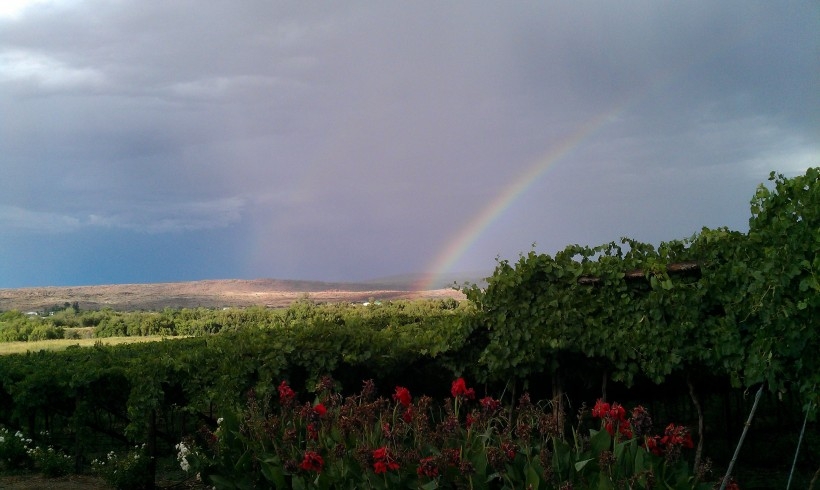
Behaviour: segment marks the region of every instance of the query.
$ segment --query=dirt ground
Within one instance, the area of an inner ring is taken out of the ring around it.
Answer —
[[[18,475],[14,476],[6,476],[0,477],[0,489],[17,490],[107,490],[111,489],[100,479],[95,477],[79,475],[73,475],[57,478],[46,478],[40,475]]]
[[[0,310],[41,311],[57,305],[77,302],[82,310],[94,310],[108,307],[120,311],[143,310],[160,310],[164,308],[184,308],[205,307],[209,308],[261,306],[270,307],[286,307],[299,298],[308,297],[315,301],[325,303],[353,302],[358,303],[373,300],[420,299],[425,298],[447,298],[464,299],[462,293],[453,289],[413,290],[411,284],[387,284],[331,283],[311,281],[289,281],[261,279],[257,280],[214,280],[172,283],[103,285],[95,286],[21,288],[15,289],[0,289]]]
[[[46,478],[41,475],[33,474],[10,476],[0,476],[0,490],[111,490],[112,487],[108,486],[101,478],[87,475],[70,475],[58,478]],[[202,490],[209,487],[192,480],[188,482],[158,482],[156,488],[160,489],[165,488],[177,490]]]

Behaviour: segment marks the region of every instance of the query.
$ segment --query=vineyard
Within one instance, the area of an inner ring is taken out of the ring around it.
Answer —
[[[201,480],[221,488],[524,488],[650,488],[664,484],[671,488],[738,488],[723,476],[728,471],[741,488],[810,487],[818,480],[820,455],[816,408],[820,398],[820,256],[820,168],[792,178],[775,175],[753,195],[748,233],[706,228],[690,238],[654,246],[628,239],[595,247],[572,245],[552,256],[531,251],[512,262],[500,259],[486,286],[462,285],[467,300],[390,301],[373,305],[319,304],[304,298],[285,309],[167,309],[160,312],[63,311],[43,321],[12,311],[0,314],[0,340],[53,339],[86,331],[97,337],[161,335],[164,341],[0,356],[0,423],[7,431],[0,441],[0,465],[4,471],[46,470],[48,458],[33,456],[35,448],[53,447],[72,472],[107,474],[118,488],[152,488],[169,460],[179,482]],[[132,479],[116,480],[110,468],[117,468]]]

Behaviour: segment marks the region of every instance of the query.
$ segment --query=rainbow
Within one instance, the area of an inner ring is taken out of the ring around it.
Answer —
[[[642,97],[655,93],[690,70],[693,66],[712,60],[753,36],[757,29],[749,25],[739,36],[710,52],[706,51],[667,71],[657,73],[649,78],[645,84],[636,88],[622,100],[609,109],[593,117],[569,135],[564,141],[548,151],[508,185],[489,203],[450,239],[442,250],[426,269],[425,279],[417,284],[420,290],[433,289],[445,273],[450,271],[453,266],[470,248],[492,223],[552,167],[611,121],[617,120],[617,115]]]
[[[463,227],[454,236],[426,269],[428,273],[418,286],[418,290],[428,290],[437,288],[437,283],[470,248],[492,223],[501,215],[522,195],[551,168],[578,147],[585,141],[610,122],[617,119],[617,115],[626,107],[631,97],[603,113],[598,114],[584,123],[561,142],[539,158],[514,180],[507,185],[502,191]]]

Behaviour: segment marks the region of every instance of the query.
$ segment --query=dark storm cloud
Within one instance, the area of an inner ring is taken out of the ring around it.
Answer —
[[[491,267],[494,255],[512,256],[536,242],[549,251],[575,241],[592,245],[626,235],[653,242],[682,238],[705,226],[745,227],[752,190],[773,170],[796,172],[819,163],[819,8],[806,3],[724,2],[518,2],[455,2],[385,3],[56,1],[35,4],[15,17],[0,18],[0,225],[11,237],[0,248],[11,262],[22,243],[39,244],[44,236],[61,236],[49,257],[84,258],[77,233],[110,241],[113,255],[132,242],[131,255],[159,270],[170,261],[155,250],[167,234],[180,250],[190,244],[190,264],[204,264],[197,275],[191,266],[176,268],[182,280],[216,275],[355,279],[423,270],[477,213],[535,163],[578,134],[586,136],[490,225],[456,266],[470,269]],[[110,263],[110,282],[127,282],[134,271]],[[2,280],[11,285],[32,281],[15,272]],[[222,230],[217,246],[201,248],[201,241]],[[86,275],[79,269],[76,282],[101,280]],[[584,130],[601,117],[604,122],[590,132]]]

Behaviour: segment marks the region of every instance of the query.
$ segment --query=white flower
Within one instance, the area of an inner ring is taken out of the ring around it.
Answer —
[[[225,418],[221,417],[217,419],[217,425],[221,425],[224,420],[224,419]]]
[[[187,457],[190,453],[190,449],[186,446],[184,442],[181,442],[174,447],[178,450],[177,458],[183,471],[188,472],[190,468],[190,464],[187,460]]]

